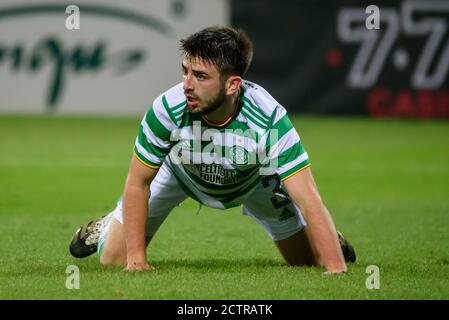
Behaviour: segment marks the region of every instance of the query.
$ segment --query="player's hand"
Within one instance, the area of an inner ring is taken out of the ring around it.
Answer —
[[[128,262],[126,267],[125,267],[124,271],[128,272],[132,272],[150,270],[155,270],[154,266],[150,265],[147,261],[132,261]]]

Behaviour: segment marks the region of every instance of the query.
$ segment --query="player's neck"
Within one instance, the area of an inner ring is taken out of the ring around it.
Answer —
[[[216,125],[223,125],[227,123],[232,118],[239,106],[240,94],[240,88],[235,94],[230,97],[216,110],[205,116],[202,117],[209,122]]]

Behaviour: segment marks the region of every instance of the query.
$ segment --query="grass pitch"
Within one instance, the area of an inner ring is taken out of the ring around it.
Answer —
[[[68,245],[74,231],[84,222],[112,210],[122,191],[133,143],[141,119],[135,118],[119,119],[0,116],[0,299],[449,299],[449,123],[441,122],[298,117],[293,119],[311,158],[313,171],[322,196],[332,215],[337,226],[353,244],[358,254],[358,262],[349,266],[348,275],[325,277],[321,268],[288,267],[261,227],[236,209],[222,211],[203,207],[197,215],[198,204],[189,199],[173,211],[149,247],[149,259],[158,271],[135,274],[124,273],[118,268],[100,266],[96,255],[80,260],[70,257]],[[373,264],[380,268],[380,289],[372,290],[366,289],[366,267]],[[66,289],[66,267],[74,264],[80,269],[80,289]]]

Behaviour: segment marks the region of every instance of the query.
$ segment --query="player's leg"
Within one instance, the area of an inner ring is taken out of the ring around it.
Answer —
[[[299,208],[292,202],[278,176],[268,176],[263,178],[252,194],[245,202],[243,206],[244,213],[250,216],[257,222],[263,226],[268,234],[274,241],[280,252],[288,264],[293,265],[321,265],[320,258],[310,239],[310,236],[307,224]],[[354,250],[350,244],[345,240],[341,233],[338,233],[341,246],[346,262],[354,262],[356,258]]]
[[[100,263],[104,265],[111,265],[126,266],[126,246],[124,230],[123,224],[114,218],[108,225],[106,230],[102,234],[98,247],[98,251],[100,258]]]
[[[99,222],[87,224],[79,229],[72,240],[70,250],[73,256],[80,258],[91,255],[96,249],[100,256],[100,262],[104,264],[119,265],[124,265],[126,261],[126,249],[125,236],[123,224],[123,216],[122,203],[120,200],[116,209],[107,216],[101,219],[93,220]],[[183,201],[187,196],[179,186],[175,178],[169,168],[163,163],[150,187],[151,191],[151,196],[149,200],[149,213],[146,230],[147,234],[147,245],[160,226],[173,208]],[[105,224],[105,219],[109,220]]]
[[[150,195],[148,209],[149,209],[146,229],[147,239],[147,246],[150,241],[173,208],[181,203],[187,196],[179,186],[176,179],[170,169],[164,164],[159,170],[155,178],[152,182],[150,188]],[[111,219],[111,223],[107,226],[100,236],[98,250],[100,257],[100,263],[107,265],[117,265],[126,266],[126,250],[125,233],[123,223],[123,213],[122,204],[120,201],[114,213],[114,219]]]
[[[263,226],[269,236],[275,243],[281,254],[289,265],[319,265],[319,260],[315,254],[308,237],[308,232],[306,229],[306,223],[299,210],[290,199],[288,195],[282,188],[280,180],[278,176],[268,176],[261,179],[261,181],[253,192],[243,204],[243,211],[245,215],[249,215],[258,223]]]
[[[124,227],[122,223],[115,218],[113,218],[101,235],[98,247],[98,252],[100,259],[100,263],[104,265],[109,265],[126,266],[126,262],[127,258],[126,253],[126,245]]]
[[[285,260],[291,265],[322,265],[322,262],[316,250],[311,244],[309,230],[307,226],[301,231],[299,231],[287,239],[276,241],[275,242]],[[343,236],[340,232],[337,231],[339,242],[346,262],[356,262],[356,257],[355,250]],[[302,252],[301,255],[297,253]],[[309,251],[309,254],[305,253]]]
[[[295,266],[299,266],[303,265],[308,266],[316,266],[320,265],[320,260],[318,255],[312,246],[309,240],[309,236],[307,226],[301,230],[298,231],[291,236],[285,239],[279,240],[275,240],[275,243],[281,254],[285,260],[289,265]]]
[[[116,219],[113,219],[108,226],[108,230],[105,230],[104,235],[104,240],[100,239],[98,251],[100,256],[100,263],[104,265],[126,266],[127,261],[125,236],[124,225]],[[146,245],[148,245],[152,237],[146,236]]]

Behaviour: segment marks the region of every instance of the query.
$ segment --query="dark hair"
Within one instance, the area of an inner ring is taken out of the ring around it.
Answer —
[[[236,74],[243,77],[248,69],[252,59],[253,49],[253,45],[243,30],[237,30],[228,27],[214,26],[209,27],[191,35],[185,39],[181,39],[181,49],[186,57],[196,58],[200,58],[216,66],[222,74]]]

